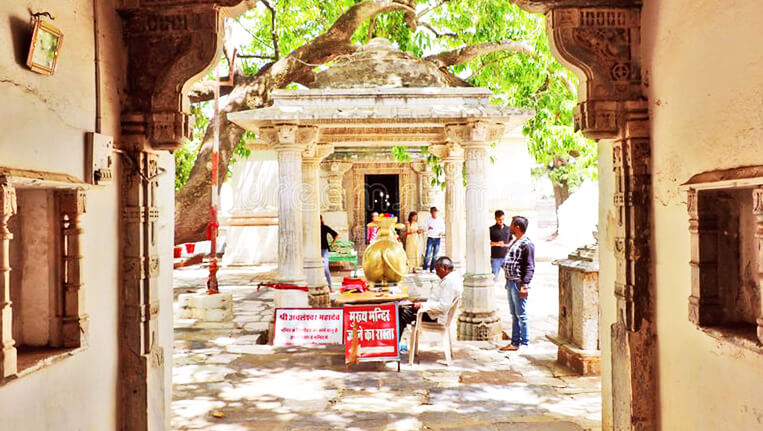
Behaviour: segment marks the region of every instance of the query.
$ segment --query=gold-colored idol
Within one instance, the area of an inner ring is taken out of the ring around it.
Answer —
[[[366,279],[373,282],[400,282],[407,271],[407,255],[394,230],[404,228],[404,225],[397,223],[397,217],[382,216],[374,216],[374,220],[367,226],[378,228],[377,235],[366,249],[363,256],[363,269]]]

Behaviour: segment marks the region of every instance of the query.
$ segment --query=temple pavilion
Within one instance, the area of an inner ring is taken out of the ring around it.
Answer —
[[[488,180],[489,148],[502,142],[504,135],[516,133],[532,113],[527,110],[491,103],[492,94],[488,89],[476,88],[430,62],[399,51],[387,39],[374,39],[356,53],[338,60],[333,66],[319,73],[310,89],[274,91],[272,106],[229,114],[228,118],[243,128],[255,132],[259,143],[277,152],[277,200],[279,281],[305,284],[310,288],[311,305],[327,305],[329,292],[323,273],[320,250],[320,231],[321,195],[326,197],[333,220],[345,227],[361,253],[365,245],[365,226],[373,212],[391,212],[403,219],[409,211],[420,210],[434,192],[431,186],[432,171],[424,161],[427,153],[439,156],[445,179],[445,249],[464,275],[463,311],[459,319],[459,339],[495,339],[501,334],[492,292],[493,280],[490,267],[488,226],[493,222],[487,199],[492,187]],[[406,147],[410,162],[400,162],[389,157],[394,146]],[[328,182],[321,188],[321,168],[328,173]]]

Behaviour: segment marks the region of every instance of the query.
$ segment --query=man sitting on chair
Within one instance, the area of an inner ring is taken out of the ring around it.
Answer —
[[[456,299],[462,296],[463,288],[462,279],[459,274],[453,272],[454,266],[450,258],[445,256],[440,256],[435,263],[435,269],[436,273],[441,280],[438,286],[432,290],[426,302],[400,306],[399,311],[399,335],[401,336],[406,326],[410,323],[416,321],[417,313],[420,310],[425,312],[422,316],[422,321],[429,322],[435,322],[445,325],[448,311]]]

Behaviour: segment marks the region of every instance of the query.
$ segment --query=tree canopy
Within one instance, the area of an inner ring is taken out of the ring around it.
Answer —
[[[577,77],[553,58],[545,30],[544,16],[527,13],[507,0],[335,0],[260,0],[255,7],[240,17],[226,22],[226,55],[220,62],[230,63],[233,49],[237,52],[233,70],[234,87],[224,91],[221,114],[270,104],[269,94],[272,90],[310,82],[314,73],[341,56],[349,54],[373,37],[384,37],[396,43],[400,49],[430,60],[442,68],[447,68],[473,85],[487,88],[495,93],[494,103],[533,109],[536,114],[523,129],[528,138],[528,150],[538,163],[538,172],[549,175],[558,193],[557,204],[586,177],[596,176],[596,144],[574,132],[572,112],[576,99]],[[194,105],[193,112],[197,120],[193,138],[187,145],[176,152],[176,214],[176,242],[199,240],[203,231],[198,220],[192,223],[180,219],[206,211],[205,190],[209,190],[208,156],[211,136],[209,101],[211,88],[202,81],[189,96]],[[233,161],[249,155],[244,144],[245,132],[221,116],[221,166],[229,168]],[[405,158],[404,153],[395,151],[396,157]]]

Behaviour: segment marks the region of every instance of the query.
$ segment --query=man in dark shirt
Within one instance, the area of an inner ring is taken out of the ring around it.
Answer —
[[[533,277],[535,264],[534,255],[535,250],[533,244],[525,234],[529,222],[525,217],[517,216],[512,219],[510,230],[515,239],[508,248],[503,267],[506,277],[506,286],[512,318],[512,334],[511,343],[499,350],[504,351],[517,351],[520,345],[525,345],[529,344],[526,304],[529,293],[529,285]]]
[[[508,226],[504,224],[504,212],[500,209],[495,212],[496,225],[489,227],[491,251],[491,264],[492,272],[494,276],[494,280],[497,280],[508,249],[511,235]]]
[[[321,240],[321,252],[324,268],[324,272],[330,291],[332,288],[331,276],[329,268],[329,251],[336,241],[338,234],[330,227],[325,224],[321,214],[320,219],[321,228],[320,232]],[[331,235],[332,239],[331,243],[328,242],[328,235]]]

